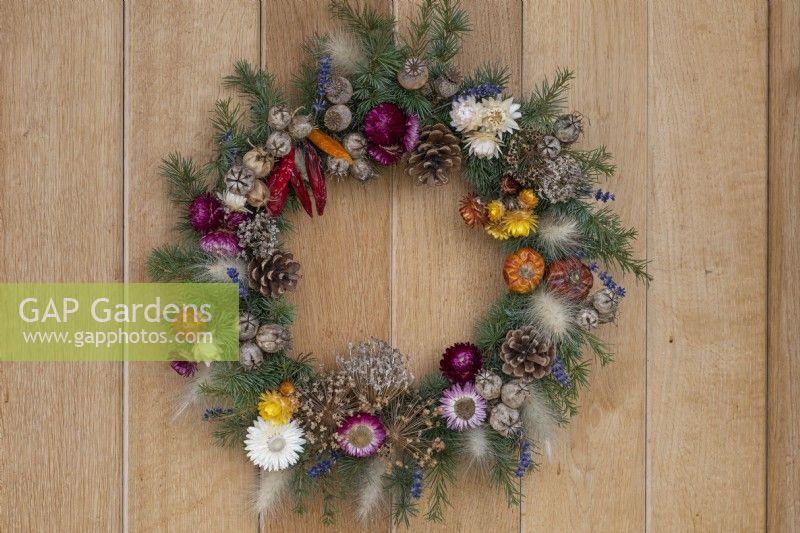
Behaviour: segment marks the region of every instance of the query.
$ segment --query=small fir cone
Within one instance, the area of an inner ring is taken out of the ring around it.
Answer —
[[[463,77],[461,73],[456,67],[448,66],[434,82],[434,88],[441,98],[450,98],[458,92],[463,81]]]
[[[299,273],[300,264],[294,260],[293,255],[288,252],[275,252],[272,256],[266,259],[262,258],[254,258],[249,265],[249,279],[250,287],[265,296],[278,297],[285,293],[295,291],[300,277]]]
[[[345,104],[350,100],[353,94],[353,90],[351,82],[346,78],[342,76],[334,76],[325,88],[325,95],[329,102],[333,104]]]
[[[225,184],[228,191],[237,195],[244,196],[253,189],[256,177],[251,169],[243,165],[233,165],[226,173],[224,177]]]
[[[346,105],[340,104],[335,104],[326,110],[323,121],[326,128],[334,132],[339,132],[345,130],[350,124],[352,120],[352,112]]]
[[[460,201],[459,212],[462,218],[467,225],[471,227],[483,226],[488,222],[486,206],[478,195],[471,193],[465,197]]]
[[[543,157],[552,159],[559,155],[561,151],[561,143],[555,136],[547,135],[542,138],[537,144],[537,149],[540,155]]]
[[[266,324],[259,327],[255,340],[258,347],[266,353],[273,354],[281,351],[287,347],[291,339],[289,331],[283,326],[276,324]]]
[[[451,171],[460,166],[461,162],[461,148],[458,139],[447,126],[439,123],[421,128],[419,143],[408,159],[407,168],[408,174],[417,178],[419,184],[426,184],[431,186],[442,185],[448,182]]]
[[[556,357],[555,347],[531,326],[525,326],[519,329],[509,331],[501,348],[502,369],[504,373],[517,378],[526,379],[540,379],[549,374]]]

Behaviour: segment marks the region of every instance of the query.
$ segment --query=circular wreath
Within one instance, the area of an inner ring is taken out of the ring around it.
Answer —
[[[199,345],[170,366],[188,378],[195,393],[211,399],[203,418],[216,424],[215,436],[224,444],[243,446],[250,460],[262,470],[256,511],[271,512],[284,494],[293,496],[301,510],[305,499],[320,492],[325,503],[324,520],[331,521],[336,501],[353,500],[362,519],[380,507],[384,490],[393,495],[392,519],[406,522],[417,513],[422,494],[428,492],[426,518],[441,521],[458,460],[489,466],[488,480],[503,490],[510,504],[520,503],[518,479],[534,466],[534,452],[547,447],[555,428],[575,414],[578,389],[588,381],[584,348],[606,363],[612,355],[592,330],[615,319],[625,291],[605,269],[608,265],[647,282],[646,263],[632,256],[636,230],[625,228],[608,204],[615,196],[597,187],[615,171],[606,149],[577,149],[584,125],[581,115],[561,111],[571,72],[561,71],[520,100],[506,93],[507,70],[487,65],[463,76],[453,62],[469,21],[456,1],[423,1],[407,35],[396,43],[394,18],[334,0],[330,9],[344,30],[308,42],[306,63],[298,70],[299,107],[289,106],[270,75],[240,61],[224,84],[237,89],[249,104],[249,117],[228,100],[218,101],[213,118],[218,156],[202,169],[176,153],[165,160],[162,168],[175,202],[184,215],[189,244],[155,249],[148,264],[154,281],[234,282],[240,287],[239,362],[195,363],[210,347]],[[285,298],[301,281],[300,264],[281,243],[288,210],[301,209],[310,216],[323,216],[330,180],[349,176],[363,183],[378,177],[380,168],[399,163],[417,183],[436,187],[462,175],[475,190],[456,206],[466,224],[501,242],[508,254],[499,269],[509,289],[479,319],[472,342],[457,342],[443,351],[439,373],[415,382],[400,351],[377,338],[353,345],[332,370],[315,369],[307,356],[291,355],[292,307]]]

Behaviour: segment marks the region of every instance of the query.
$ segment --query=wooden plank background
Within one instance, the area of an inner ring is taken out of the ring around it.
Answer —
[[[467,473],[444,526],[413,522],[411,531],[718,531],[800,531],[800,380],[797,209],[800,198],[800,35],[800,6],[797,1],[696,3],[685,0],[462,0],[475,26],[459,61],[466,67],[495,59],[511,66],[513,91],[526,91],[560,65],[578,71],[569,104],[590,118],[586,144],[605,143],[616,156],[620,176],[609,184],[625,222],[641,229],[637,252],[651,259],[656,282],[649,291],[631,283],[619,326],[603,333],[618,351],[615,366],[596,370],[580,416],[568,427],[549,462],[522,483],[526,499],[521,509],[506,509],[502,499]],[[145,281],[144,262],[151,248],[169,240],[173,221],[156,168],[161,157],[175,149],[203,161],[212,151],[208,114],[234,61],[242,57],[272,70],[287,87],[304,38],[330,27],[330,18],[317,0],[32,1],[18,0],[0,3],[0,281]],[[382,515],[363,525],[342,517],[334,529],[320,526],[316,516],[297,517],[288,512],[261,521],[248,512],[248,496],[256,475],[240,452],[216,448],[199,419],[171,419],[179,379],[162,364],[0,364],[0,531],[240,531],[391,531],[389,520]],[[398,170],[366,185],[348,181],[331,185],[330,207],[323,218],[304,222],[288,243],[304,266],[305,281],[295,299],[301,311],[296,327],[297,347],[328,363],[352,341],[373,335],[389,339],[410,355],[417,374],[432,371],[444,346],[468,336],[476,313],[502,290],[497,247],[459,222],[454,205],[467,188],[461,181],[436,190],[417,188]],[[403,21],[415,0],[368,0]]]

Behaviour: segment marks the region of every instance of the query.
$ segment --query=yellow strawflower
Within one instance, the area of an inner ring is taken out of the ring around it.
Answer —
[[[518,199],[521,204],[526,207],[530,209],[535,209],[538,205],[539,199],[535,192],[531,189],[523,189],[518,195]]]
[[[506,213],[501,223],[506,233],[513,237],[527,237],[530,233],[535,231],[538,225],[538,218],[532,211],[525,209],[516,209]]]
[[[289,422],[293,414],[296,407],[295,402],[276,391],[269,391],[261,394],[259,398],[258,410],[260,417],[274,425],[282,425]]]
[[[507,240],[510,236],[503,227],[501,223],[495,222],[489,222],[484,228],[487,233],[492,237],[499,240]]]
[[[501,201],[497,200],[493,200],[486,205],[486,209],[488,218],[490,222],[498,222],[504,216],[505,212],[505,207]]]

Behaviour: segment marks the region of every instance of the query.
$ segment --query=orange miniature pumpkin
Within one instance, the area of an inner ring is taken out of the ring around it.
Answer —
[[[504,279],[510,290],[515,293],[523,294],[532,292],[539,284],[543,278],[545,267],[545,263],[543,258],[538,252],[531,248],[521,248],[515,253],[508,256],[504,262],[503,273]]]

